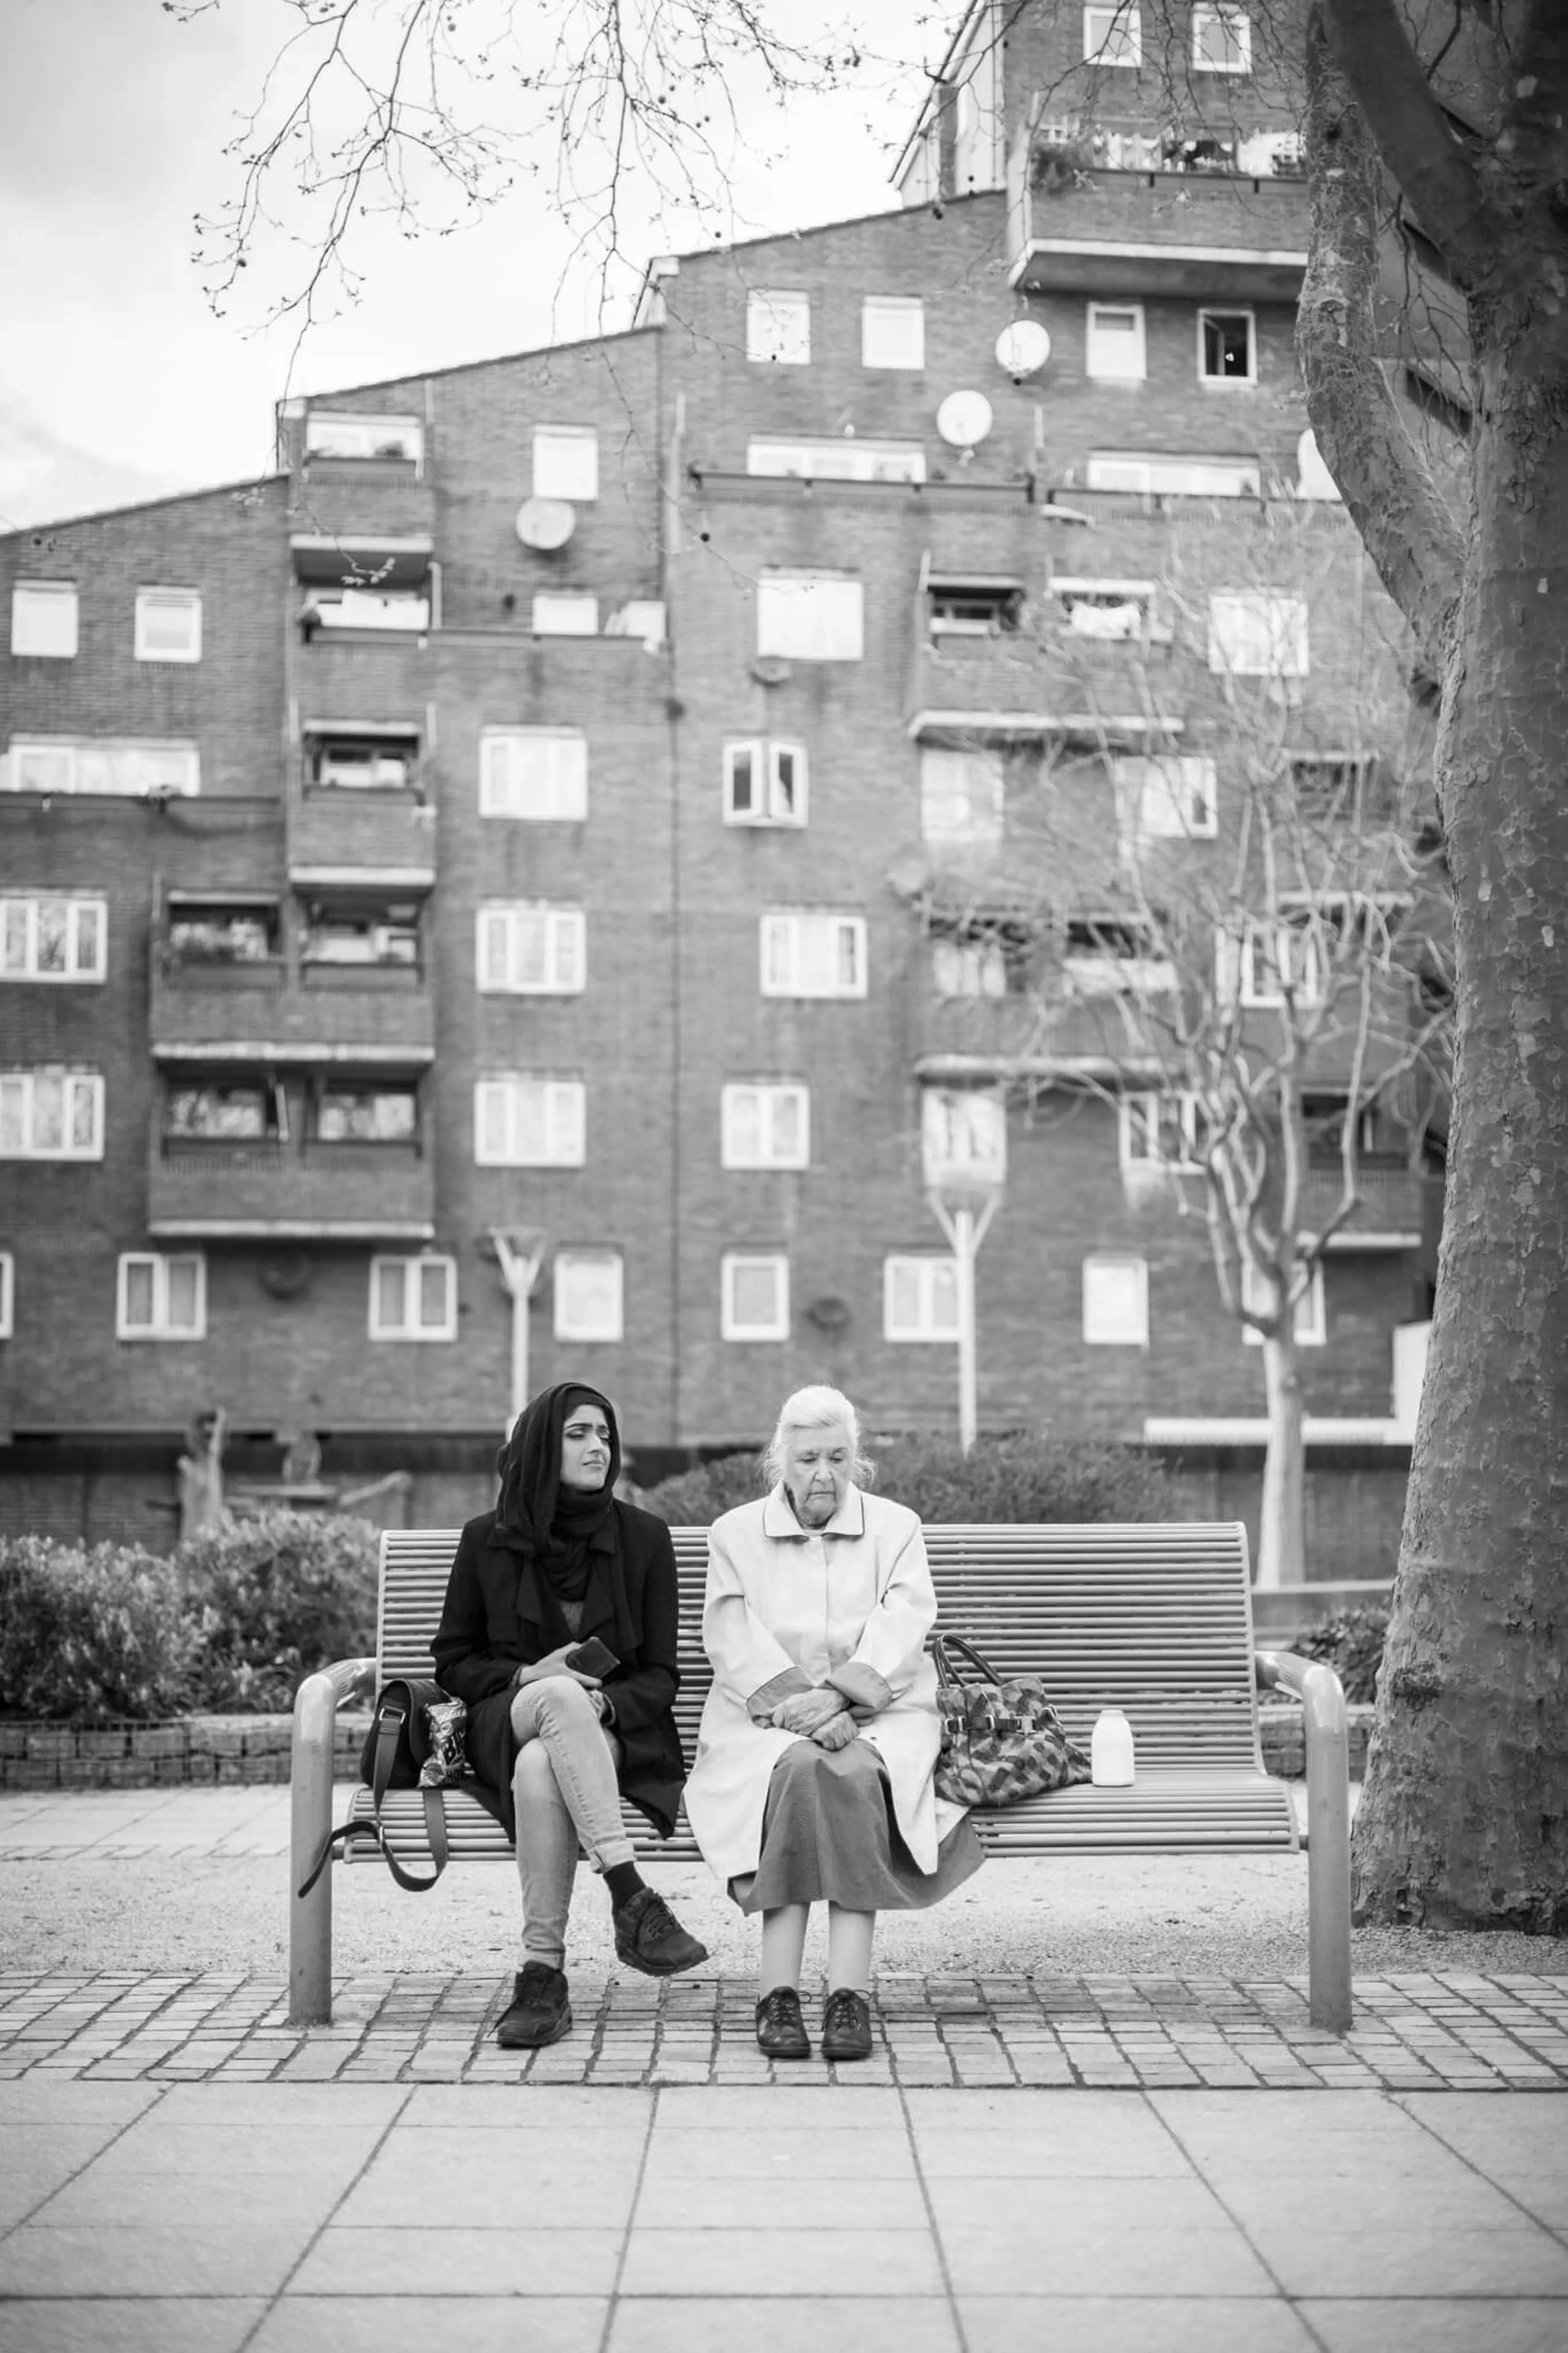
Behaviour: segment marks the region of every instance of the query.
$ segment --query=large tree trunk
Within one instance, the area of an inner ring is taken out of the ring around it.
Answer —
[[[1299,1362],[1293,1337],[1266,1335],[1262,1343],[1268,1430],[1264,1466],[1256,1584],[1262,1589],[1305,1582],[1304,1533],[1305,1516],[1303,1404]]]

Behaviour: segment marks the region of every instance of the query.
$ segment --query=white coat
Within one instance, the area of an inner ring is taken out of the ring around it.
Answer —
[[[854,1703],[860,1731],[885,1763],[897,1825],[917,1867],[926,1875],[936,1870],[938,1843],[965,1810],[935,1796],[931,1778],[941,1744],[935,1670],[924,1646],[938,1612],[920,1521],[909,1508],[851,1486],[823,1529],[809,1532],[797,1522],[781,1484],[767,1497],[724,1514],[711,1527],[702,1639],[714,1672],[683,1798],[689,1821],[708,1864],[723,1883],[758,1868],[769,1779],[779,1757],[798,1736],[759,1721],[788,1694],[831,1683]]]

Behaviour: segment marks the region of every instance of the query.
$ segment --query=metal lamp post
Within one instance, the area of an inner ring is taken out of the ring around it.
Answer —
[[[512,1306],[510,1407],[504,1434],[509,1435],[529,1398],[529,1306],[543,1257],[544,1237],[539,1229],[490,1229],[490,1239]]]
[[[1005,1181],[1005,1105],[1002,1096],[968,1089],[960,1092],[929,1092],[924,1101],[922,1145],[928,1203],[949,1241],[954,1259],[957,1324],[960,1445],[965,1454],[972,1450],[977,1432],[977,1358],[974,1268],[978,1251],[1001,1201]]]

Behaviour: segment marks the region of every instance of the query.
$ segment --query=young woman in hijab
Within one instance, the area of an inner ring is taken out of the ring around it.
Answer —
[[[498,1456],[499,1505],[462,1529],[432,1656],[441,1684],[468,1705],[467,1743],[478,1796],[515,1841],[523,1908],[521,1964],[496,2037],[505,2048],[533,2048],[561,2039],[572,2023],[563,1965],[566,1925],[580,1844],[607,1885],[618,1958],[654,1977],[693,1968],[708,1957],[637,1873],[618,1799],[627,1797],[665,1837],[672,1831],[684,1778],[684,1757],[671,1707],[677,1686],[677,1575],[668,1528],[650,1514],[615,1498],[621,1452],[614,1406],[584,1383],[564,1382],[532,1398]],[[616,1658],[602,1678],[567,1664],[570,1653],[595,1636]]]

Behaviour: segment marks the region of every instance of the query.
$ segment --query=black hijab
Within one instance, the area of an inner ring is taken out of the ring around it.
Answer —
[[[616,1409],[601,1392],[580,1381],[567,1381],[542,1391],[529,1403],[498,1455],[497,1534],[526,1554],[535,1576],[526,1577],[519,1605],[523,1617],[550,1632],[548,1599],[584,1604],[583,1632],[614,1625],[611,1647],[626,1646],[630,1630],[614,1533],[614,1489],[622,1464]],[[603,1488],[591,1493],[561,1487],[562,1432],[574,1409],[584,1401],[602,1409],[609,1430],[609,1465]]]

